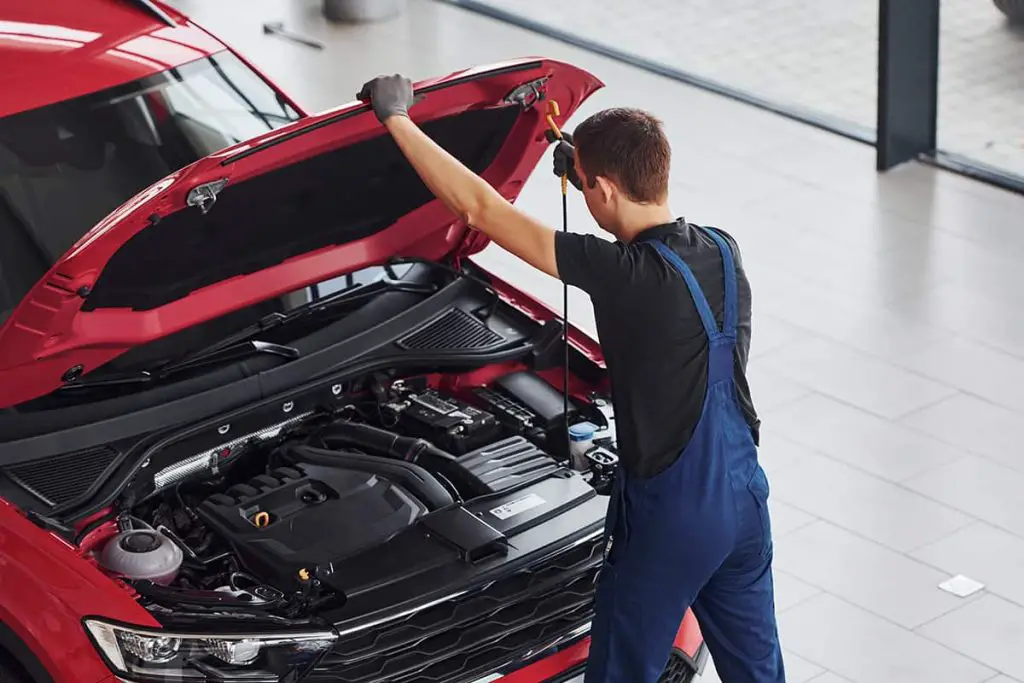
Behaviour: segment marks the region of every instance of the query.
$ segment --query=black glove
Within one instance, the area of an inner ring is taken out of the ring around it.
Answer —
[[[378,119],[382,123],[392,116],[408,116],[408,111],[414,102],[412,81],[398,74],[378,77],[366,83],[356,97],[364,101],[369,100]]]
[[[554,167],[554,174],[559,177],[567,176],[569,181],[577,190],[582,191],[582,184],[576,172],[574,161],[575,155],[575,149],[573,145],[572,136],[567,133],[563,133],[562,139],[558,141],[555,147],[553,155]]]

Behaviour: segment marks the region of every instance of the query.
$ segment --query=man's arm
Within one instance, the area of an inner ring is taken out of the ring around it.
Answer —
[[[408,80],[393,76],[377,79],[366,86],[360,96],[370,96],[376,113],[427,187],[452,211],[469,225],[485,234],[504,249],[551,276],[558,277],[554,231],[517,209],[492,187],[437,144],[407,117],[407,110],[412,102],[412,87]]]
[[[469,225],[485,234],[500,246],[533,266],[554,277],[559,277],[555,254],[555,232],[516,208],[496,191],[491,185],[475,174],[431,139],[408,118],[403,116],[392,116],[386,120],[385,125],[404,154],[428,188],[452,211]]]

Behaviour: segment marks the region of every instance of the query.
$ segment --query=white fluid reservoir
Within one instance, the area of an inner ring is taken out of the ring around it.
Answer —
[[[119,533],[104,546],[99,558],[101,565],[110,571],[130,579],[139,580],[149,580],[161,585],[167,585],[175,578],[183,560],[182,550],[166,536],[153,530],[143,529]]]

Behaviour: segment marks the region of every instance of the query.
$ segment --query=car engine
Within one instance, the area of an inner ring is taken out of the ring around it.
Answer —
[[[268,439],[251,439],[213,468],[184,467],[177,481],[162,481],[159,489],[118,517],[116,533],[95,552],[100,565],[129,584],[153,611],[255,613],[286,619],[350,610],[366,614],[436,584],[467,580],[509,555],[512,538],[576,511],[586,523],[596,524],[604,514],[593,507],[598,492],[608,488],[616,470],[613,418],[603,401],[565,401],[562,392],[533,372],[519,369],[479,386],[454,389],[428,377],[370,378],[355,383],[339,407],[298,420]],[[568,424],[592,427],[585,452],[572,453],[564,409],[569,404]]]

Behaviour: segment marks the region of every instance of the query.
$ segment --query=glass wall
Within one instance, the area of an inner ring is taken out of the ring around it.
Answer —
[[[586,0],[472,0],[476,4],[636,57],[810,116],[834,121],[842,128],[858,130],[863,138],[873,139],[876,119],[878,0]]]
[[[1024,21],[1024,0],[940,0],[940,56],[937,142],[939,151],[959,157],[962,162],[986,164],[998,172],[1008,172],[1024,178],[1024,23],[1013,25],[999,8],[1016,9]]]
[[[579,46],[869,142],[878,142],[880,170],[917,158],[1024,193],[1024,0],[697,0],[508,0],[442,0],[566,40]],[[882,112],[878,112],[880,35],[884,54]],[[880,113],[885,124],[878,129]]]

